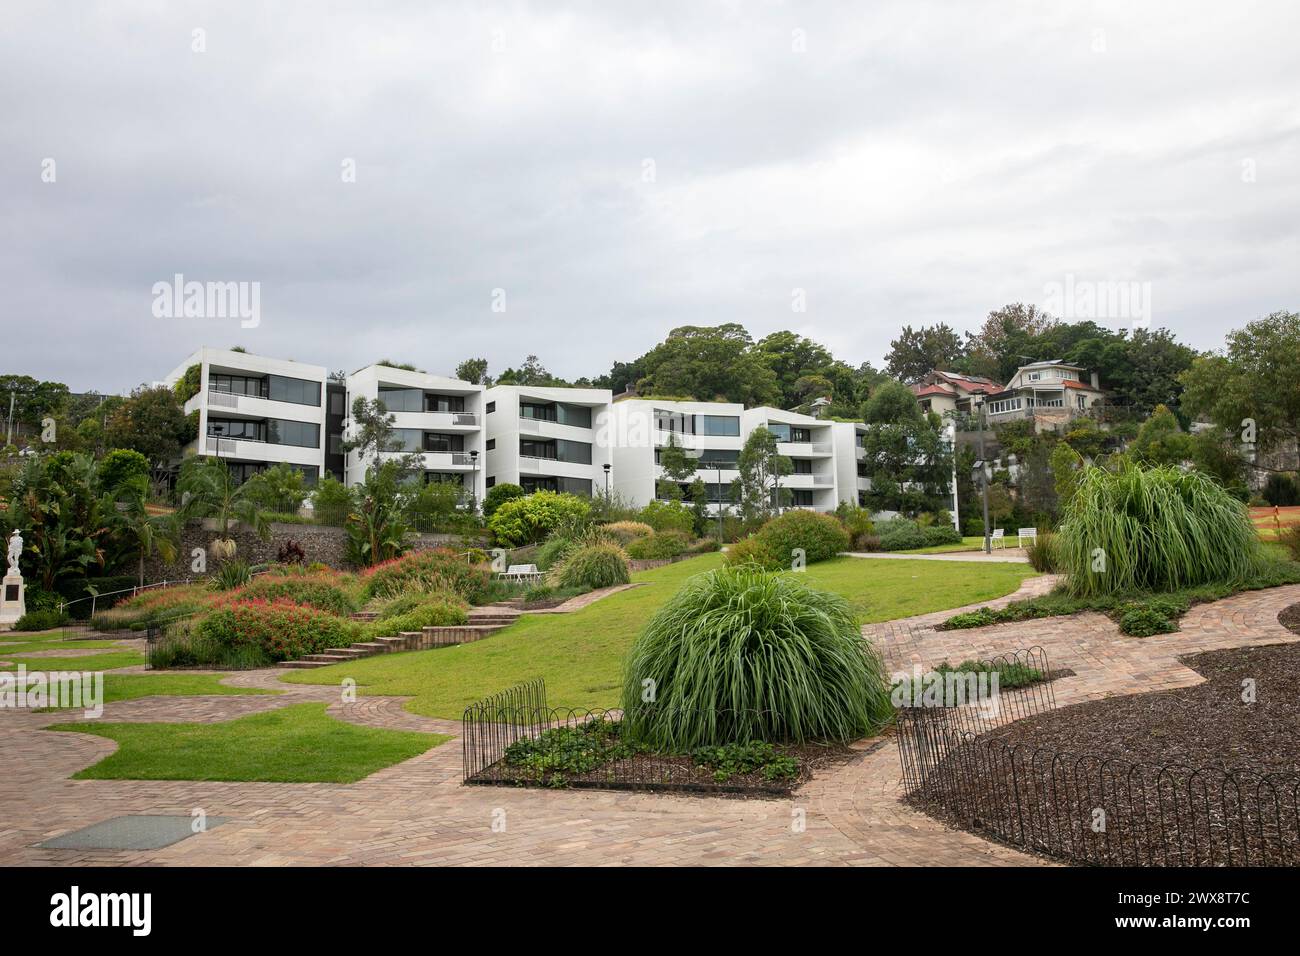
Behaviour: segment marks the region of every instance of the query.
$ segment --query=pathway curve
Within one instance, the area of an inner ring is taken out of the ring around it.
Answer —
[[[39,728],[68,716],[0,710],[0,865],[27,864],[520,864],[1039,865],[1042,861],[941,825],[899,803],[898,749],[889,737],[863,742],[861,756],[814,779],[791,799],[770,800],[470,787],[460,785],[460,746],[454,740],[352,785],[70,780],[71,774],[110,753],[116,744],[94,736],[46,732]],[[1103,616],[1090,614],[941,633],[933,627],[955,610],[864,627],[864,633],[880,645],[891,670],[1042,645],[1052,664],[1076,671],[1055,685],[1059,703],[1194,684],[1202,678],[1178,662],[1178,657],[1212,649],[1300,640],[1275,621],[1281,608],[1300,601],[1300,585],[1241,595],[1192,609],[1178,634],[1141,639],[1125,637]],[[230,675],[226,684],[283,689],[277,696],[152,698],[108,704],[105,720],[214,721],[306,700],[325,701],[339,718],[373,726],[458,733],[457,723],[408,714],[399,698],[367,697],[345,704],[339,688],[279,683],[273,670]],[[162,850],[130,852],[50,850],[34,846],[43,840],[123,813],[189,813],[196,808],[231,821]],[[1053,582],[1043,576],[1026,581],[1015,598],[1044,592]]]

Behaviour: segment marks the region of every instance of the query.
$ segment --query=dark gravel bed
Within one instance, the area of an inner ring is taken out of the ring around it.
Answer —
[[[1289,606],[1279,613],[1278,618],[1279,622],[1285,627],[1294,632],[1300,635],[1300,602]]]
[[[1170,691],[1116,697],[1075,705],[1014,722],[953,747],[922,793],[911,794],[909,800],[948,822],[1040,852],[1081,862],[1136,865],[1300,865],[1300,650],[1300,645],[1285,644],[1202,653],[1181,660],[1206,678],[1204,684]]]

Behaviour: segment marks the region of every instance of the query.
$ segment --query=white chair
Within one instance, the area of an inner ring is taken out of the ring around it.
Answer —
[[[1005,530],[1000,528],[993,531],[990,537],[990,547],[1005,548]]]
[[[1036,543],[1037,535],[1037,530],[1035,527],[1023,528],[1018,528],[1018,547],[1025,548],[1026,538],[1031,544]]]

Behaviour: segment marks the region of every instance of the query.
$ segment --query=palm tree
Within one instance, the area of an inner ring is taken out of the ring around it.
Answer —
[[[239,484],[226,464],[217,458],[192,458],[185,463],[176,487],[182,496],[180,515],[184,518],[194,517],[215,519],[218,533],[215,552],[227,559],[235,554],[235,542],[230,536],[230,526],[234,521],[250,528],[264,540],[270,537],[268,521],[247,484]]]
[[[177,552],[181,523],[176,514],[169,513],[151,514],[146,505],[149,487],[148,478],[142,475],[135,475],[126,479],[108,493],[117,530],[131,541],[138,556],[138,573],[140,586],[144,585],[146,559],[155,551],[166,561],[174,560]]]

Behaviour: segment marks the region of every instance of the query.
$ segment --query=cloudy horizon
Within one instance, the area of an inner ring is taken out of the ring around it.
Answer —
[[[231,347],[347,370],[387,357],[446,375],[465,357],[485,356],[494,372],[534,354],[560,377],[594,376],[644,353],[676,326],[743,323],[755,337],[788,328],[824,344],[841,360],[878,366],[900,327],[946,323],[961,332],[976,330],[990,310],[1014,301],[1051,305],[1059,288],[1131,283],[1151,308],[1097,319],[1116,329],[1147,320],[1200,350],[1221,347],[1225,331],[1276,310],[1300,310],[1300,67],[1293,57],[1300,7],[1276,3],[1029,4],[669,3],[659,5],[468,3],[222,5],[134,2],[55,6],[21,1],[0,8],[0,211],[6,336],[2,371],[64,381],[74,390],[120,391],[161,378],[200,345]],[[228,318],[157,314],[155,284],[187,281],[257,283],[260,299],[256,328]]]

